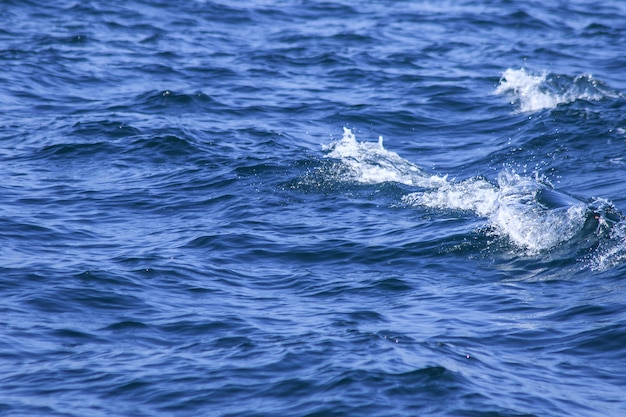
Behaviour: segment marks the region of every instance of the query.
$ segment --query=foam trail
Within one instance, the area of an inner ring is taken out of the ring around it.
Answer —
[[[417,205],[434,208],[469,211],[474,212],[484,217],[489,216],[495,209],[499,192],[496,186],[485,180],[477,178],[473,178],[468,180],[456,183],[447,182],[442,184],[437,188],[431,191],[411,193],[403,197],[403,201],[407,204],[412,205]]]
[[[344,128],[343,138],[325,147],[327,158],[333,158],[339,161],[340,167],[336,180],[372,184],[395,182],[420,188],[402,197],[403,204],[446,210],[457,210],[470,212],[485,218],[491,230],[528,254],[535,254],[552,249],[579,236],[607,237],[616,224],[621,224],[626,237],[626,227],[622,215],[615,211],[609,202],[598,200],[590,203],[558,191],[536,176],[521,175],[511,170],[505,170],[500,173],[495,183],[479,177],[456,182],[448,181],[445,177],[429,176],[422,169],[383,147],[382,138],[376,143],[358,142],[350,129]],[[615,259],[626,251],[626,242],[622,244],[616,256],[611,249],[604,250],[605,258]],[[609,261],[604,260],[602,264],[606,265]]]
[[[594,256],[589,259],[591,268],[598,270],[604,270],[626,262],[626,222],[623,221],[616,224],[610,231],[609,239],[601,243]]]
[[[551,248],[564,241],[571,239],[584,225],[587,207],[582,201],[560,209],[549,210],[537,200],[537,193],[547,187],[534,179],[506,171],[500,174],[497,186],[483,179],[475,178],[456,183],[448,184],[433,191],[412,193],[403,198],[404,203],[448,210],[461,210],[470,211],[488,219],[489,224],[497,234],[505,236],[514,244],[530,253],[534,253]]]
[[[574,77],[551,74],[545,71],[534,75],[523,68],[515,70],[509,68],[503,73],[499,83],[495,90],[495,94],[507,94],[513,97],[512,104],[518,104],[520,112],[533,112],[544,109],[553,109],[559,105],[573,102],[577,100],[589,100],[596,101],[608,97],[616,97],[620,95],[589,75],[581,75]]]

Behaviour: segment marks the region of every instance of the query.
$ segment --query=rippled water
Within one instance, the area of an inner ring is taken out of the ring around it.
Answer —
[[[0,108],[1,232],[0,413],[9,416],[387,416],[391,415],[492,416],[621,416],[626,414],[626,193],[626,54],[626,6],[623,2],[397,1],[337,2],[284,0],[167,2],[134,0],[130,2],[60,2],[46,6],[30,2],[4,1],[0,22]]]

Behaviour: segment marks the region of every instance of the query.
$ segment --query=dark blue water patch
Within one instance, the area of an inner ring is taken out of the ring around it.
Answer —
[[[86,157],[90,159],[100,158],[102,155],[106,155],[112,153],[112,147],[107,143],[85,143],[63,144],[57,144],[43,147],[38,153],[39,158],[51,161],[51,162],[77,158],[82,158]]]
[[[123,122],[107,119],[101,120],[94,120],[78,121],[73,125],[72,134],[83,137],[92,139],[95,137],[104,137],[112,139],[127,137],[132,136],[136,136],[140,134],[141,131]]]
[[[133,99],[132,110],[151,113],[158,113],[164,111],[170,114],[200,113],[212,111],[215,108],[219,108],[219,104],[208,96],[202,93],[190,94],[184,94],[173,92],[168,90],[157,92],[147,92]],[[117,111],[122,110],[112,107],[111,111]]]

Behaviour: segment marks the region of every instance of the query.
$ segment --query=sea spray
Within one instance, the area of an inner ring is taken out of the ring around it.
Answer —
[[[529,71],[524,68],[516,69],[509,68],[503,72],[498,85],[495,90],[495,94],[505,94],[512,98],[510,103],[518,106],[520,112],[534,112],[545,109],[552,109],[562,104],[571,103],[577,100],[597,101],[607,97],[618,97],[619,93],[613,91],[601,82],[590,75],[579,75],[574,77],[557,74],[551,74],[546,71],[535,73]]]
[[[532,255],[547,251],[572,240],[584,231],[589,221],[596,226],[590,231],[600,238],[603,230],[610,227],[621,219],[621,215],[615,214],[610,221],[605,220],[604,210],[582,200],[557,191],[537,173],[533,175],[520,174],[509,168],[500,172],[495,183],[480,176],[458,181],[449,181],[446,176],[430,176],[418,166],[383,147],[382,137],[376,142],[359,142],[351,130],[345,127],[342,139],[325,146],[326,158],[336,159],[340,165],[335,169],[334,180],[341,182],[354,182],[366,184],[379,184],[387,182],[395,182],[418,188],[415,192],[411,192],[401,197],[402,203],[408,206],[433,208],[445,211],[456,210],[474,213],[485,218],[486,224],[494,234],[500,236],[527,254]],[[546,195],[551,195],[559,203],[553,206],[547,203]],[[612,255],[606,249],[607,256]]]
[[[394,152],[386,150],[383,146],[383,138],[379,137],[378,142],[358,142],[353,132],[349,129],[344,127],[342,139],[325,146],[324,150],[328,152],[324,157],[340,160],[345,169],[340,180],[371,184],[376,184],[386,182],[397,182],[406,185],[427,188],[433,188],[446,183],[445,178],[427,175],[421,168],[398,155]]]

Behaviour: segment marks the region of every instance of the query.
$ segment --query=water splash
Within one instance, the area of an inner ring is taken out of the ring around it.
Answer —
[[[616,97],[620,95],[589,75],[581,75],[574,77],[556,74],[551,74],[545,71],[538,73],[532,73],[523,68],[519,69],[508,69],[503,73],[495,92],[497,94],[506,94],[512,97],[511,103],[519,106],[519,112],[533,112],[545,109],[553,109],[559,105],[573,102],[577,100],[587,100],[596,101],[608,97]]]
[[[388,182],[397,182],[420,189],[402,197],[402,202],[409,206],[419,206],[448,211],[455,210],[470,212],[486,219],[486,225],[496,235],[502,237],[526,254],[533,255],[548,251],[566,243],[577,242],[577,238],[586,239],[592,235],[594,240],[606,239],[623,242],[604,248],[593,266],[603,268],[618,259],[626,259],[626,224],[622,217],[607,200],[586,201],[554,189],[548,182],[537,175],[520,174],[511,169],[501,171],[494,183],[480,176],[460,181],[449,181],[446,177],[430,176],[419,167],[383,147],[381,137],[377,143],[358,142],[351,130],[345,128],[342,139],[325,147],[327,158],[335,158],[345,168],[336,180],[372,184]]]
[[[496,234],[506,237],[511,243],[531,254],[550,249],[574,237],[584,226],[588,207],[581,201],[554,208],[547,208],[538,198],[538,193],[550,190],[548,186],[533,178],[520,175],[510,171],[502,171],[498,177],[497,185],[480,178],[473,178],[457,183],[451,183],[432,191],[412,193],[402,198],[405,203],[415,206],[423,206],[448,210],[461,210],[470,211],[488,220],[488,224]]]
[[[562,206],[552,207],[547,207],[540,198],[540,193],[552,193],[560,195],[532,177],[525,177],[510,171],[504,171],[498,176],[499,194],[495,210],[489,217],[490,224],[501,234],[506,236],[517,246],[524,249],[530,254],[534,254],[551,249],[564,242],[569,241],[584,228],[587,216],[587,205],[582,201],[573,199],[565,202]]]
[[[626,221],[617,213],[612,205],[607,206],[608,202],[602,201],[608,213],[604,216],[608,219],[608,226],[613,226],[609,228],[605,227],[607,238],[601,241],[592,256],[588,257],[588,263],[592,269],[599,270],[605,270],[616,266],[626,262]]]
[[[435,189],[423,192],[417,192],[409,194],[403,197],[403,202],[409,205],[452,210],[470,211],[485,217],[491,214],[496,206],[499,191],[496,186],[481,178],[473,178],[459,182],[445,182]]]
[[[325,146],[324,150],[328,152],[325,157],[340,160],[345,169],[341,180],[370,184],[374,184],[386,182],[396,182],[411,186],[430,188],[440,185],[446,182],[444,178],[428,175],[419,167],[405,159],[400,157],[397,153],[386,150],[383,146],[383,139],[381,135],[377,143],[358,142],[350,129],[344,127],[342,139]]]

